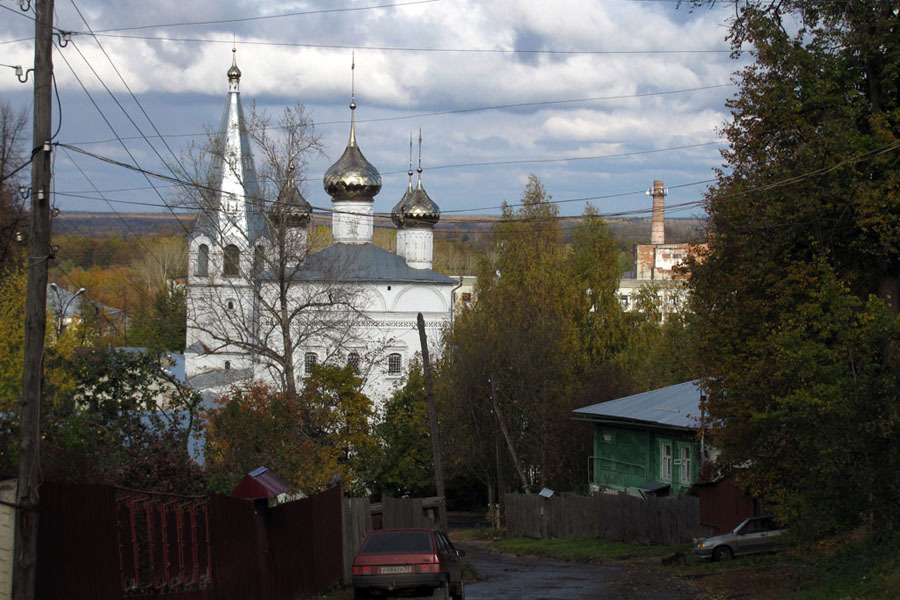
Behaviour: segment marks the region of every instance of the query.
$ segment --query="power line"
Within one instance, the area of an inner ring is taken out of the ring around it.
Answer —
[[[630,50],[573,50],[539,49],[489,48],[442,48],[419,46],[395,46],[285,42],[260,41],[244,39],[240,41],[240,45],[256,46],[346,50],[364,50],[411,53],[446,53],[516,55],[618,55],[622,56],[633,55],[640,56],[645,55],[730,54],[731,49],[652,49]],[[103,37],[189,43],[233,44],[235,40],[191,37],[151,36],[100,33],[99,31],[95,34]]]
[[[103,46],[94,36],[95,41],[119,78],[140,110],[175,162],[178,162],[178,158],[161,135],[158,129],[124,78]],[[130,117],[118,101],[117,103],[132,123],[154,153],[166,166],[173,175],[175,174],[159,153],[154,146],[137,125]],[[71,0],[72,4],[82,21],[90,32],[91,28],[75,1]],[[167,208],[178,219],[174,212],[166,203]],[[189,233],[186,228],[182,225],[186,233]],[[115,99],[111,91],[107,90],[110,94]],[[76,47],[80,54],[80,50]]]
[[[686,145],[646,150],[600,155],[539,159],[526,159],[502,161],[492,161],[452,164],[431,166],[428,170],[435,170],[470,167],[505,165],[530,164],[563,163],[574,161],[595,160],[636,156],[679,150],[689,149],[722,144],[722,141],[712,141]],[[152,189],[145,186],[103,190],[107,193],[138,191]],[[384,175],[407,174],[403,169],[394,171],[387,171],[380,173]],[[307,182],[320,180],[321,176],[315,177],[304,177],[302,181]],[[68,194],[76,198],[80,191],[69,191]],[[172,187],[183,185],[182,183],[173,183]]]
[[[361,7],[350,7],[293,12],[274,15],[266,15],[250,17],[190,22],[179,22],[104,29],[94,33],[104,33],[114,31],[129,31],[158,28],[203,25],[224,24],[277,19],[318,14],[353,12],[393,8],[439,2],[441,0],[414,0],[407,2],[384,4]]]
[[[463,114],[495,110],[500,110],[531,107],[618,100],[688,93],[727,87],[734,87],[734,83],[728,83],[680,89],[611,96],[606,96],[513,103],[421,113],[389,117],[380,117],[355,120],[359,123],[382,122],[425,118],[430,117],[457,114]],[[106,140],[74,141],[70,143],[81,145],[109,143],[116,140],[111,138]],[[347,125],[349,120],[335,120],[316,123],[317,126],[330,125]],[[164,137],[172,138],[177,137],[199,137],[207,134],[199,133],[175,134],[168,134]],[[137,136],[120,138],[125,140],[141,138]]]
[[[125,143],[119,136],[112,124],[100,108],[63,53],[60,53],[60,55],[81,86],[104,121],[133,162],[138,163],[135,157]],[[112,92],[106,85],[93,67],[74,42],[70,42],[75,49],[110,96],[126,117],[139,132],[142,133],[140,129]],[[145,173],[145,177],[163,204],[171,211],[171,209],[159,191],[154,187],[152,182]],[[186,227],[182,224],[185,233],[189,233]],[[150,143],[151,148],[155,150]],[[174,212],[171,213],[175,216]]]

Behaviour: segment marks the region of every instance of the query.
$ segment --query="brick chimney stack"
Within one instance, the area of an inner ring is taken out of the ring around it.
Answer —
[[[664,218],[664,199],[668,192],[664,186],[663,181],[657,180],[653,182],[653,187],[646,193],[653,197],[652,214],[651,245],[660,245],[665,243],[665,236],[664,229],[665,225]]]

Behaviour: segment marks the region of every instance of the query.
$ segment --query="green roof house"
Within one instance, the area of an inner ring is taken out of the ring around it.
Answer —
[[[594,426],[593,453],[589,460],[590,486],[593,491],[615,490],[644,495],[678,496],[696,483],[699,476],[703,442],[698,434],[699,426],[701,390],[698,381],[691,381],[573,410],[573,419],[592,422]]]

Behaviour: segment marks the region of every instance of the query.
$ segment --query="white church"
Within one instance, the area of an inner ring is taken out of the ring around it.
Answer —
[[[423,313],[431,356],[438,352],[442,330],[452,321],[452,296],[460,282],[433,270],[433,232],[441,212],[423,188],[421,163],[415,187],[411,168],[408,188],[391,213],[397,232],[397,253],[385,251],[372,243],[374,222],[373,203],[381,188],[381,175],[365,158],[356,140],[355,103],[352,99],[349,140],[342,156],[325,172],[323,186],[332,200],[332,244],[310,252],[307,235],[312,209],[296,187],[292,165],[288,166],[276,202],[262,200],[238,90],[241,74],[234,59],[228,73],[228,95],[211,164],[207,198],[189,242],[185,366],[187,381],[199,389],[223,391],[228,383],[253,379],[281,388],[302,388],[304,378],[317,363],[354,364],[365,381],[364,392],[380,407],[405,376],[411,360],[421,350],[416,314]],[[293,383],[285,374],[293,372]]]

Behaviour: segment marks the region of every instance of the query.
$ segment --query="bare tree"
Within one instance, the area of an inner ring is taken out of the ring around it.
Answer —
[[[28,114],[24,108],[17,112],[7,100],[0,100],[0,270],[11,264],[20,253],[16,238],[18,233],[25,234],[26,210],[23,199],[17,190],[22,176],[31,173],[22,167],[28,162],[28,154],[24,149],[27,137]]]
[[[204,347],[195,349],[223,363],[228,358],[230,368],[253,368],[256,377],[264,373],[286,392],[295,395],[297,379],[307,353],[314,351],[316,362],[356,353],[350,360],[362,366],[372,364],[371,357],[381,355],[361,335],[367,320],[362,309],[368,302],[368,295],[355,276],[355,264],[338,251],[313,254],[308,228],[312,210],[298,187],[311,153],[321,152],[321,143],[301,104],[287,108],[275,122],[253,107],[238,140],[214,136],[198,156],[184,161],[202,175],[195,180],[204,181],[183,197],[199,211],[197,232],[192,235],[189,250],[188,343]],[[260,159],[258,170],[250,154],[251,148]]]

